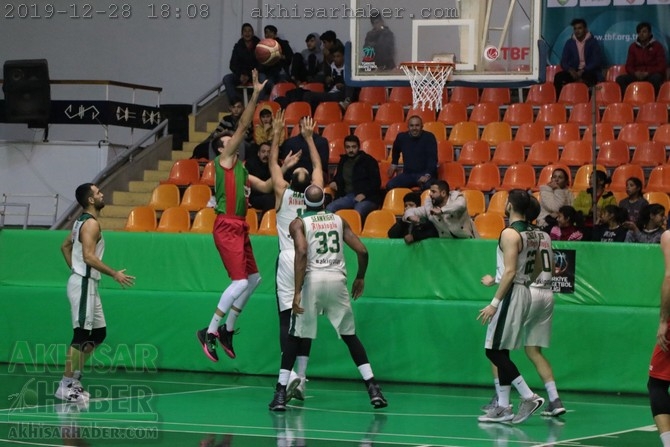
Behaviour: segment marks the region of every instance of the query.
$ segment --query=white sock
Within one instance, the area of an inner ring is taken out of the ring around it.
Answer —
[[[560,397],[559,396],[556,386],[555,381],[551,381],[546,383],[545,384],[545,388],[548,394],[548,398],[550,402],[552,402]]]
[[[259,273],[255,273],[248,276],[247,285],[242,293],[233,301],[232,306],[235,307],[241,311],[245,306],[251,296],[259,284],[261,279],[260,275]]]
[[[215,313],[210,323],[208,328],[208,332],[213,334],[217,334],[218,328],[220,324],[220,322],[223,317]]]
[[[289,379],[291,370],[281,369],[280,369],[278,381],[278,383],[284,386],[287,386],[288,384]]]
[[[495,378],[494,381],[494,386],[496,391],[496,395],[498,395],[499,394],[500,384],[499,378]]]
[[[358,366],[358,369],[363,379],[367,381],[368,380],[374,377],[371,367],[372,366],[368,363]]]
[[[512,383],[523,399],[530,399],[534,394],[525,381],[521,375],[512,381]]]
[[[510,399],[511,385],[499,385],[498,394],[498,406],[504,408],[508,407],[510,403]]]
[[[665,432],[661,434],[660,433],[660,438],[664,447],[670,447],[670,430],[669,432]]]
[[[303,380],[306,376],[306,370],[309,358],[308,356],[297,356],[296,361],[296,372]]]
[[[235,323],[237,319],[240,314],[240,311],[239,311],[233,307],[229,311],[225,326],[227,331],[230,332],[234,331],[235,325]]]

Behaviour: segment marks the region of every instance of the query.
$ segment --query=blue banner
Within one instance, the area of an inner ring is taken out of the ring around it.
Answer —
[[[636,25],[641,22],[650,22],[654,38],[662,44],[666,50],[666,59],[670,45],[670,0],[543,0],[544,8],[542,34],[549,47],[549,64],[559,64],[565,42],[572,37],[571,21],[576,18],[582,18],[586,20],[589,30],[600,42],[604,51],[606,65],[625,64],[629,46],[636,40]]]

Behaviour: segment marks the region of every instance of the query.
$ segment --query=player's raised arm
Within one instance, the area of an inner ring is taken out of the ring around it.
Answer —
[[[312,183],[322,188],[324,187],[323,168],[320,156],[313,139],[314,129],[316,128],[317,124],[312,117],[308,116],[302,119],[301,134],[307,143],[312,164]]]
[[[242,143],[246,136],[248,127],[251,123],[257,102],[261,92],[266,84],[267,80],[263,81],[262,83],[258,81],[258,73],[256,69],[252,70],[253,89],[253,93],[241,116],[236,129],[230,140],[226,143],[221,151],[221,157],[228,158],[236,154],[239,146]]]
[[[281,197],[288,184],[284,178],[281,166],[279,164],[279,145],[280,137],[285,130],[284,110],[279,110],[273,118],[272,127],[273,136],[268,163],[274,190],[276,201],[276,203],[280,203]]]

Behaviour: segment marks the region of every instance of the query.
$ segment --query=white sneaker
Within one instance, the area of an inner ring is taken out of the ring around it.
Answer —
[[[522,399],[520,404],[516,415],[512,421],[513,424],[518,424],[523,422],[527,419],[544,404],[545,400],[537,394],[533,394],[532,398],[526,399]]]
[[[55,397],[64,401],[72,403],[84,403],[88,401],[90,395],[84,391],[79,382],[73,381],[69,386],[65,386],[61,381],[58,388],[55,393]]]
[[[295,396],[295,392],[296,388],[300,385],[301,380],[297,373],[291,370],[287,387],[286,400],[287,404]]]
[[[478,417],[478,422],[504,422],[511,421],[514,417],[511,406],[505,407],[497,406],[488,410],[486,414]]]

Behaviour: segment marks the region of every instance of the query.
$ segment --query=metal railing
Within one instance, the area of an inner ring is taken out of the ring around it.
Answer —
[[[32,194],[22,193],[18,194],[10,193],[2,193],[2,202],[0,202],[0,207],[2,207],[2,211],[0,211],[0,228],[4,227],[6,216],[23,216],[23,229],[27,229],[30,216],[31,217],[48,217],[52,225],[55,221],[58,213],[59,199],[59,194]],[[31,202],[8,201],[11,197],[13,200],[27,198],[49,199],[53,200],[53,212],[47,214],[43,213],[35,213],[30,215]],[[23,212],[19,213],[8,213],[6,207],[14,207],[23,208]]]
[[[99,186],[103,182],[116,171],[127,163],[131,163],[136,155],[146,148],[141,146],[150,139],[156,137],[160,133],[163,137],[167,135],[168,125],[168,120],[163,120],[159,125],[137,142],[117,157],[94,178],[91,182]],[[63,215],[54,222],[50,229],[57,229],[72,218],[80,209],[80,205],[75,201],[63,214]]]
[[[221,94],[225,89],[222,90],[223,85],[223,81],[222,81],[216,85],[209,90],[205,93],[196,99],[194,103],[192,103],[192,115],[195,116],[198,110],[198,107],[202,105],[216,93],[217,96]]]

